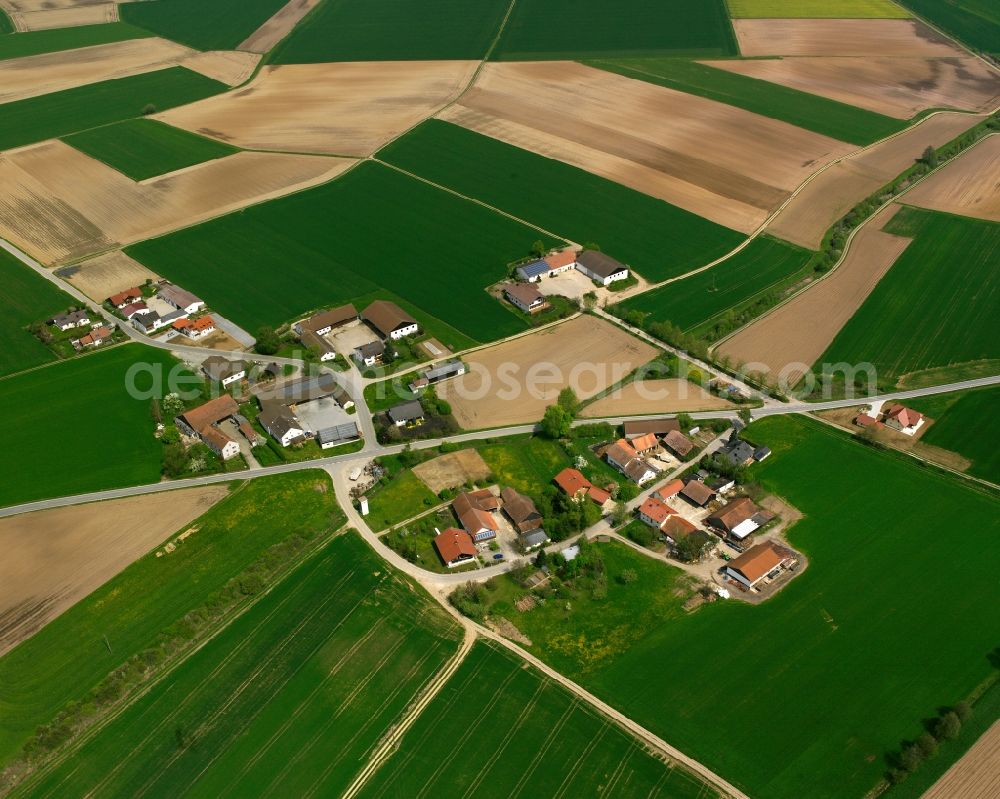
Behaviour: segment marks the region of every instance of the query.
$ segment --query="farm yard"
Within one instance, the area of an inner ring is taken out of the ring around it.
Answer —
[[[185,226],[328,180],[352,165],[354,161],[316,156],[253,152],[241,152],[137,184],[122,173],[61,141],[48,141],[6,154],[0,161],[0,184],[5,190],[0,199],[0,234],[48,266],[59,265]]]
[[[236,153],[237,149],[223,143],[198,136],[151,119],[134,119],[75,134],[66,138],[66,143],[90,156],[103,162],[135,181],[140,181]]]
[[[726,0],[732,18],[906,18],[910,16],[906,11],[888,0]]]
[[[447,796],[473,792],[478,797],[511,797],[529,794],[534,797],[583,796],[695,799],[716,795],[691,774],[651,756],[628,734],[575,699],[567,690],[530,668],[494,643],[480,641],[407,733],[394,755],[373,775],[358,794],[361,799],[418,795],[421,790]],[[493,742],[488,758],[472,758],[454,743],[471,735]],[[509,768],[515,761],[523,768]]]
[[[1000,248],[1000,224],[903,207],[884,228],[887,234],[914,239],[912,243],[897,260],[824,352],[822,361],[872,362],[878,369],[880,383],[891,385],[901,376],[927,369],[973,363],[977,361],[1000,358],[1000,341],[995,334],[999,288],[989,278],[996,266],[996,255]]]
[[[617,307],[623,311],[637,310],[649,315],[648,319],[659,322],[669,322],[686,331],[698,328],[711,327],[711,320],[734,311],[741,305],[779,285],[786,285],[789,279],[800,274],[810,261],[813,253],[768,236],[759,236],[738,253],[710,268],[629,298]]]
[[[248,87],[159,115],[161,121],[244,148],[361,156],[370,154],[387,141],[415,125],[459,94],[472,76],[477,63],[470,61],[399,62],[266,66]]]
[[[0,564],[0,616],[3,622],[0,638],[0,656],[33,634],[164,541],[170,534],[181,530],[227,495],[230,487],[222,484],[48,510],[0,520],[0,545],[6,555]]]
[[[638,367],[650,361],[658,353],[655,348],[608,322],[592,316],[580,316],[560,324],[471,354],[463,358],[470,368],[466,374],[438,386],[438,396],[450,402],[454,417],[462,428],[471,429],[521,424],[538,421],[563,387],[572,384],[578,397],[583,400],[594,396],[624,378]]]
[[[939,211],[1000,223],[1000,193],[996,190],[1000,182],[1000,135],[990,135],[908,193],[904,203],[932,210]]]
[[[192,611],[203,611],[206,604],[220,600],[229,580],[248,577],[248,568],[262,572],[259,561],[280,558],[343,524],[344,516],[336,505],[328,476],[318,470],[256,479],[237,488],[194,522],[198,531],[176,544],[176,549],[159,557],[150,551],[0,659],[0,764],[8,765],[40,725],[47,725],[68,703],[86,699],[105,676],[136,655],[162,644],[170,652],[177,646],[178,623]],[[107,635],[111,648],[105,646],[101,635]],[[282,507],[282,514],[272,514],[273,507]]]
[[[648,414],[664,412],[684,412],[734,408],[733,403],[712,394],[701,386],[681,378],[650,380],[631,382],[588,405],[581,412],[582,417],[593,418]]]
[[[973,462],[967,470],[969,474],[1000,484],[1000,454],[994,444],[1000,434],[1000,425],[994,412],[1000,401],[1000,388],[988,388],[979,390],[936,395],[912,400],[910,404],[923,414],[934,419],[934,423],[921,438],[922,442],[940,447],[957,453]]]
[[[153,36],[151,33],[123,23],[108,23],[110,24],[91,25],[75,28],[61,28],[28,32],[22,32],[15,36],[0,35],[0,60],[23,58],[47,53],[91,47],[127,40]]]
[[[903,129],[904,123],[890,117],[812,93],[739,73],[739,68],[748,62],[736,60],[703,63],[675,58],[588,59],[587,65],[676,90],[693,94],[741,108],[754,113],[780,120],[807,130],[857,145],[866,145]]]
[[[209,6],[200,0],[157,0],[157,2],[128,2],[119,6],[119,14],[122,20],[170,39],[200,50],[233,50],[284,6],[288,0],[214,0]]]
[[[164,351],[133,345],[123,345],[0,380],[0,417],[19,420],[5,434],[4,459],[9,466],[6,479],[0,483],[0,507],[46,498],[159,481],[162,445],[154,436],[149,401],[132,399],[125,391],[126,371],[139,360],[168,371],[177,363]],[[139,386],[148,389],[148,379],[138,378]]]
[[[852,151],[854,146],[728,105],[571,62],[488,63],[473,87],[439,117],[542,155],[553,157],[678,206],[731,229],[748,232],[756,228],[805,178],[825,163]]]
[[[899,205],[891,205],[870,221],[856,234],[844,259],[833,271],[766,315],[721,342],[717,350],[719,355],[729,357],[735,363],[747,364],[751,371],[767,373],[769,381],[781,377],[791,387],[819,360],[830,362],[830,346],[844,326],[856,313],[911,242],[910,238],[884,231],[885,226],[900,209]],[[850,363],[860,363],[869,359],[867,354]],[[866,335],[867,344],[871,344],[871,337]]]
[[[611,4],[598,0],[523,0],[516,4],[498,43],[494,58],[510,61],[539,59],[558,60],[573,60],[590,57],[611,57],[668,54],[675,56],[734,55],[738,52],[723,0],[666,0],[653,4],[638,0],[624,0]]]
[[[385,288],[477,341],[484,342],[525,330],[527,324],[485,292],[484,288],[505,276],[507,263],[526,254],[534,240],[547,238],[535,230],[377,163],[366,163],[322,186],[130,247],[127,254],[151,269],[212,300],[216,310],[250,330],[294,319],[318,306],[348,302]],[[232,280],[247,277],[239,292],[231,292]],[[427,270],[426,276],[414,272],[415,263]]]
[[[430,120],[377,153],[379,159],[504,211],[576,242],[598,242],[602,250],[634,268],[649,280],[656,281],[681,274],[721,256],[739,244],[743,236],[682,209],[576,167],[439,120]],[[565,196],[600,197],[600,202],[565,203]]]
[[[154,686],[84,745],[67,764],[31,782],[27,795],[43,795],[58,785],[60,791],[175,794],[196,786],[215,795],[231,789],[242,795],[261,795],[276,789],[296,795],[339,794],[348,787],[377,743],[398,723],[400,715],[458,648],[462,630],[429,597],[387,566],[354,533],[337,537],[175,669],[168,680]]]
[[[5,343],[0,352],[0,377],[34,367],[53,360],[54,354],[26,329],[29,324],[45,320],[55,313],[66,310],[73,302],[72,298],[36,274],[5,251],[0,251],[0,284],[4,288],[0,296],[0,335]]]

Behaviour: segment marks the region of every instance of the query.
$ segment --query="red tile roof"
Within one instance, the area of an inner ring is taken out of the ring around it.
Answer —
[[[728,568],[738,571],[751,583],[755,583],[784,561],[788,556],[787,550],[779,547],[772,542],[768,541],[754,546],[728,564]]]
[[[923,415],[918,412],[900,405],[891,406],[886,416],[887,420],[896,420],[904,427],[913,427],[921,421]]]
[[[663,501],[656,498],[650,495],[642,504],[639,509],[640,513],[652,520],[658,525],[662,525],[670,515],[674,513],[673,509]]]
[[[141,299],[142,293],[138,287],[133,287],[117,294],[115,294],[108,298],[109,302],[116,307],[134,299]]]
[[[184,413],[181,418],[195,431],[199,432],[205,428],[239,412],[239,407],[231,395],[225,394]]]
[[[607,501],[611,499],[611,493],[605,490],[591,485],[587,492],[587,495],[589,499],[599,506],[603,506]]]
[[[675,543],[699,529],[682,517],[677,515],[671,515],[661,527],[662,532],[667,536],[672,539]]]
[[[673,479],[656,490],[656,492],[663,500],[676,495],[683,489],[684,485],[683,481],[679,479]]]
[[[880,424],[875,418],[867,414],[862,413],[855,417],[854,422],[857,426],[866,427]]]
[[[452,563],[462,559],[473,559],[476,554],[476,548],[470,535],[464,531],[456,528],[447,528],[433,539],[435,546],[445,563]]]
[[[638,452],[642,452],[653,449],[657,446],[657,437],[652,433],[647,433],[636,437],[630,441],[631,446]]]
[[[213,318],[210,316],[203,316],[193,322],[193,326],[195,330],[203,331],[207,329],[215,329],[215,324]]]
[[[558,269],[576,263],[577,252],[571,248],[567,248],[560,251],[552,253],[544,258],[550,269]]]
[[[555,484],[568,495],[573,496],[582,491],[589,491],[592,487],[591,483],[577,470],[572,468],[564,468],[554,479]]]

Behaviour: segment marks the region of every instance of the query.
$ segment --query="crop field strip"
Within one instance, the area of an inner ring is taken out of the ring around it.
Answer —
[[[75,134],[65,138],[66,143],[121,172],[133,180],[140,181],[236,153],[237,148],[215,140],[205,138],[151,119],[129,120]]]
[[[200,50],[230,50],[235,48],[285,5],[288,0],[212,0],[211,4],[200,0],[157,0],[157,2],[130,2],[119,5],[119,14],[123,21]]]
[[[14,32],[14,27],[7,13],[2,9],[0,9],[0,35],[6,35]],[[5,40],[0,39],[0,43]]]
[[[545,157],[441,120],[430,120],[378,153],[378,158],[427,179],[578,242],[597,242],[603,251],[631,266],[650,281],[659,281],[699,267],[735,248],[744,236],[684,210],[568,164]],[[566,196],[591,199],[567,204]]]
[[[627,310],[638,310],[649,314],[654,321],[669,322],[686,331],[706,325],[713,319],[765,292],[770,288],[786,282],[805,268],[813,255],[810,251],[765,235],[756,238],[740,252],[714,266],[695,274],[629,298],[621,306]]]
[[[68,28],[22,32],[9,36],[0,36],[0,60],[4,60],[77,49],[135,39],[150,37],[152,33],[124,23],[105,24]],[[0,10],[0,18],[4,14]]]
[[[890,117],[818,95],[688,60],[673,58],[585,60],[588,65],[654,84],[708,98],[789,123],[801,128],[860,146],[868,145],[903,129],[907,123]]]
[[[54,360],[56,356],[25,328],[35,322],[43,322],[54,314],[65,310],[75,302],[72,298],[38,275],[5,251],[0,251],[0,314],[0,336],[5,344],[0,351],[0,376],[10,375]]]
[[[196,790],[199,795],[261,796],[278,790],[299,795],[340,793],[351,781],[360,766],[414,698],[457,649],[462,631],[424,594],[390,570],[352,533],[335,539],[226,628],[84,744],[71,760],[26,789],[23,795],[44,795],[52,790],[81,794],[92,790],[141,796]]]
[[[913,399],[907,403],[932,419],[933,423],[921,437],[921,442],[951,450],[973,462],[967,473],[1000,484],[1000,450],[994,445],[1000,435],[1000,422],[995,411],[1000,403],[1000,387],[991,388]]]
[[[0,659],[0,718],[0,763],[7,764],[40,725],[48,724],[67,703],[83,699],[107,674],[135,655],[160,646],[186,615],[210,602],[217,593],[271,549],[295,536],[308,541],[339,527],[345,519],[335,502],[327,475],[319,471],[303,471],[292,474],[263,477],[244,484],[195,522],[198,530],[167,556],[159,558],[149,552]],[[270,509],[281,506],[284,513],[274,517]],[[105,646],[102,636],[107,636],[112,648]]]
[[[524,330],[527,324],[486,293],[485,287],[505,277],[507,264],[527,252],[534,240],[542,239],[552,246],[558,243],[535,230],[380,164],[366,162],[328,184],[127,248],[129,256],[203,296],[210,296],[218,311],[249,329],[284,322],[318,306],[347,302],[385,287],[478,342],[490,341]],[[238,275],[244,282],[240,292],[232,292],[229,288]],[[414,267],[417,263],[428,271],[415,280]]]
[[[904,9],[889,0],[726,0],[732,18],[907,18],[911,15]]]
[[[0,108],[0,150],[5,150],[140,116],[149,105],[161,110],[192,102],[227,90],[225,85],[182,67],[171,67],[162,70],[83,86],[4,104]]]
[[[873,362],[881,377],[897,377],[915,371],[1000,357],[1000,339],[995,335],[997,310],[1000,305],[1000,288],[993,279],[1000,245],[1000,224],[912,208],[904,206],[885,227],[885,232],[914,239],[825,351],[820,362]]]
[[[369,779],[359,793],[359,799],[381,799],[388,796],[421,796],[425,795],[495,797],[576,797],[589,795],[681,799],[711,796],[715,794],[692,776],[649,755],[635,739],[573,697],[567,690],[541,675],[495,644],[480,641],[407,733],[394,755]],[[471,758],[460,742],[472,737],[491,743],[489,757]]]
[[[975,50],[995,55],[1000,54],[1000,8],[991,0],[955,0],[951,2],[943,3],[936,0],[899,0],[900,3],[965,44]]]

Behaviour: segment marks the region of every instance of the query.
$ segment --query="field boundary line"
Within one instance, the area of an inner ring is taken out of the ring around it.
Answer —
[[[954,36],[931,22],[914,10],[904,6],[896,0],[889,0],[890,3],[902,9],[914,19],[920,22],[930,28],[956,45],[968,54],[977,59],[987,66],[991,70],[1000,75],[1000,66],[986,58]]]

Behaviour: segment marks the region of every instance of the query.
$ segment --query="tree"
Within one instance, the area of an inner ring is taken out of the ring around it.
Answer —
[[[537,258],[543,257],[547,253],[547,248],[544,241],[540,240],[536,240],[532,245],[530,252],[531,255]]]
[[[676,553],[679,559],[685,562],[699,562],[712,541],[705,536],[700,535],[696,532],[683,537],[678,540],[675,546]]]
[[[535,558],[534,563],[539,569],[547,565],[549,558],[548,554],[545,549],[541,549],[538,553]]]
[[[972,714],[972,706],[967,702],[963,701],[956,704],[953,709],[959,720],[963,723],[968,721]]]
[[[614,527],[619,527],[625,524],[628,520],[630,515],[628,507],[626,503],[621,501],[617,501],[611,513],[611,520]]]
[[[580,401],[571,387],[565,387],[560,391],[557,400],[557,405],[566,411],[574,418],[579,411],[580,407]]]
[[[935,723],[933,734],[939,740],[953,740],[958,737],[961,730],[961,722],[957,714],[953,711],[948,711]]]
[[[928,144],[919,160],[932,169],[936,168],[939,162],[937,153],[934,147]]]
[[[676,418],[682,430],[686,432],[694,425],[694,421],[691,415],[687,413],[679,413]]]
[[[572,415],[563,408],[558,405],[552,405],[547,408],[541,422],[541,432],[547,437],[551,439],[557,439],[567,437],[570,431],[573,419]]]
[[[925,758],[931,757],[937,752],[938,746],[937,740],[930,733],[923,733],[918,739],[916,743],[922,752]]]
[[[269,355],[273,355],[278,352],[281,346],[281,340],[274,328],[269,326],[262,326],[257,331],[256,338],[255,351],[260,354]]]
[[[152,103],[149,103],[144,106],[142,113],[145,117],[156,113],[158,109],[156,105]]]
[[[583,295],[583,304],[585,308],[589,310],[595,308],[597,301],[597,293],[593,291],[589,291]]]
[[[900,755],[900,763],[903,769],[911,773],[917,770],[923,762],[924,758],[923,750],[916,744],[911,744],[903,749]]]
[[[163,417],[169,420],[184,412],[184,402],[177,393],[169,393],[164,398],[161,404],[162,413]]]

